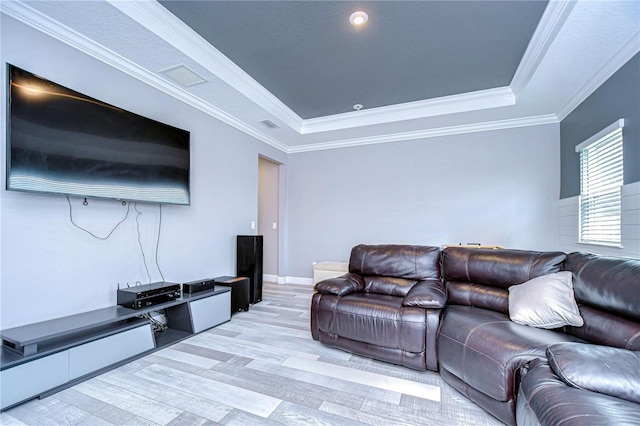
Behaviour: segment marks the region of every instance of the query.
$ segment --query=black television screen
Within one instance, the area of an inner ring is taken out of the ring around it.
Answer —
[[[190,142],[189,132],[132,113],[94,99],[44,79],[12,65],[8,65],[7,173],[6,186],[8,190],[63,194],[75,196],[176,204],[189,204]]]

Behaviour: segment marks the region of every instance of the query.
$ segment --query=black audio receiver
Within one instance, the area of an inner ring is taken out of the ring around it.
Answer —
[[[156,283],[134,286],[117,290],[117,304],[129,308],[136,309],[140,309],[170,301],[181,297],[181,289],[180,284],[167,282],[156,282]]]

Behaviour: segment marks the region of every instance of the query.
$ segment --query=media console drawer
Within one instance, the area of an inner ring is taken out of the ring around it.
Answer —
[[[71,381],[155,348],[150,324],[145,324],[138,327],[115,334],[56,353],[26,362],[0,371],[0,410],[10,406],[64,385]]]
[[[194,334],[205,330],[230,320],[230,314],[231,292],[227,292],[193,301],[189,303],[193,325]]]
[[[69,381],[69,351],[63,351],[0,371],[0,410],[4,408],[30,398],[48,390],[64,384]]]
[[[69,379],[72,380],[139,354],[154,349],[154,342],[150,324],[145,325],[116,334],[88,343],[69,349]]]

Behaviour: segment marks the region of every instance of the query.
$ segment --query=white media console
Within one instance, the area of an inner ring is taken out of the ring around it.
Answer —
[[[0,360],[0,411],[35,397],[43,397],[153,351],[230,320],[231,293],[229,288],[220,287],[215,289],[189,295],[185,294],[182,298],[146,308],[137,310],[115,306],[70,316],[0,331],[2,341]],[[149,320],[140,316],[156,311],[163,311],[167,320],[167,330],[154,333]]]

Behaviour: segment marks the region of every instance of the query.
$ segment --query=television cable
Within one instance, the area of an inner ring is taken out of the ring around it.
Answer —
[[[162,281],[166,281],[159,265],[158,258],[159,245],[160,241],[160,237],[162,225],[162,205],[163,204],[159,203],[159,216],[158,229],[156,245],[155,252],[155,260],[157,268],[161,276],[162,280]]]
[[[134,203],[134,209],[136,212],[136,222],[137,238],[140,249],[142,254],[143,262],[146,272],[147,275],[149,279],[149,283],[153,282],[152,281],[152,278],[149,272],[149,270],[147,264],[146,258],[142,244],[141,239],[139,217],[143,213],[139,211],[137,207],[137,203]]]
[[[124,216],[111,230],[105,237],[103,237],[96,235],[87,229],[80,226],[74,221],[73,216],[73,208],[69,196],[65,196],[68,202],[69,208],[69,218],[71,223],[77,228],[85,232],[95,238],[101,240],[107,240],[113,233],[127,218],[129,214],[130,210],[130,203],[123,202],[123,206],[127,206],[126,212]],[[83,202],[83,206],[88,206],[88,202],[86,197]]]

